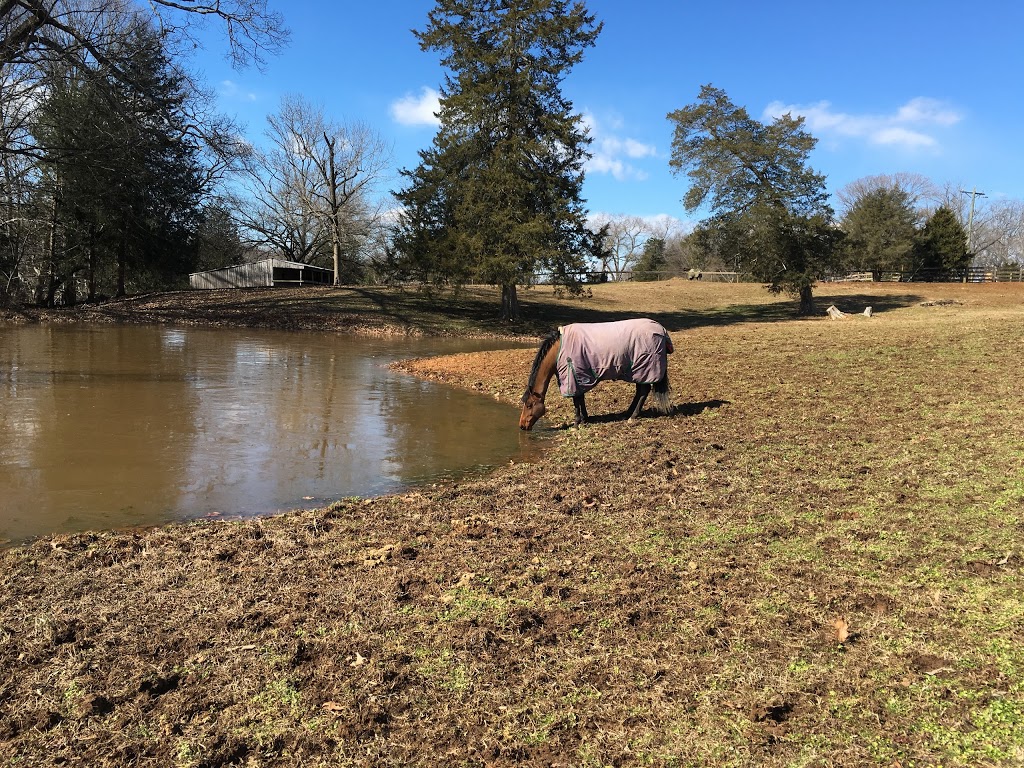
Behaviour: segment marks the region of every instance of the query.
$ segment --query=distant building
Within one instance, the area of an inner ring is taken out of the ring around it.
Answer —
[[[270,258],[253,263],[241,264],[203,272],[190,273],[189,280],[191,289],[210,289],[268,287],[291,287],[307,285],[333,285],[333,270],[293,261]]]

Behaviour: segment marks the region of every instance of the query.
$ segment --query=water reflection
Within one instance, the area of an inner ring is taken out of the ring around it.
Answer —
[[[346,496],[391,492],[406,485],[535,455],[538,443],[517,430],[514,409],[485,398],[430,384],[387,370],[386,364],[400,357],[494,347],[494,343],[444,340],[394,341],[311,334],[148,327],[72,328],[44,327],[0,328],[0,539],[18,540],[48,532],[144,524],[209,515],[252,515],[324,503]]]

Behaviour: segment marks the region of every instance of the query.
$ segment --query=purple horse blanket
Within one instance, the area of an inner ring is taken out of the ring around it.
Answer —
[[[616,322],[596,323],[576,323],[560,327],[561,338],[556,365],[556,375],[561,394],[566,398],[585,393],[604,380],[615,380],[653,384],[665,377],[667,370],[667,354],[674,351],[667,329],[651,319],[637,319]]]

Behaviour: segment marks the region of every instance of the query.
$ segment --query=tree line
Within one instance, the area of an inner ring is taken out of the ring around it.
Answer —
[[[908,174],[864,178],[840,191],[838,213],[809,157],[816,143],[801,118],[787,115],[761,123],[714,85],[703,85],[695,102],[666,115],[672,130],[670,169],[688,184],[682,206],[700,221],[691,231],[680,231],[678,220],[589,215],[581,194],[591,138],[561,85],[600,36],[602,25],[581,0],[537,0],[527,5],[494,0],[438,0],[415,37],[423,51],[440,55],[447,74],[440,90],[439,129],[414,168],[399,169],[400,185],[389,198],[379,188],[390,162],[390,150],[370,125],[338,121],[301,96],[288,96],[268,119],[263,145],[249,145],[182,63],[200,17],[220,19],[231,55],[240,64],[261,63],[261,53],[278,51],[288,38],[280,18],[267,10],[265,0],[135,4],[126,0],[12,0],[0,6],[0,296],[50,305],[183,286],[187,273],[273,256],[332,268],[336,283],[411,281],[431,286],[481,282],[501,286],[501,316],[514,321],[520,313],[517,289],[542,273],[575,292],[596,272],[614,279],[642,279],[692,270],[741,272],[795,298],[799,313],[813,312],[813,285],[845,271],[952,272],[973,261],[997,264],[1021,260],[1024,213],[1017,202],[970,204],[960,188],[935,189],[928,180]]]
[[[231,59],[240,65],[263,64],[263,54],[278,52],[288,39],[283,20],[260,0],[179,3],[163,0],[138,5],[127,0],[13,0],[0,4],[0,300],[27,301],[46,306],[187,286],[188,273],[273,256],[332,267],[337,283],[366,279],[364,251],[378,213],[372,188],[390,159],[387,147],[369,126],[330,120],[323,109],[296,95],[283,98],[279,114],[268,117],[265,146],[257,148],[242,138],[242,128],[215,110],[213,98],[187,69],[187,49],[196,45],[200,23],[212,17],[221,22]]]

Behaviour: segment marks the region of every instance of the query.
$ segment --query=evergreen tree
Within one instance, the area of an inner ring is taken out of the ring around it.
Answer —
[[[641,255],[633,269],[633,281],[658,281],[658,273],[665,267],[667,259],[665,252],[665,242],[662,238],[650,237],[645,241]]]
[[[898,187],[890,186],[870,190],[853,201],[842,222],[842,227],[846,236],[844,243],[847,267],[857,270],[871,271],[875,281],[879,280],[883,271],[909,271],[916,235],[916,216],[909,193]]]
[[[228,208],[222,204],[214,203],[204,207],[197,233],[196,258],[192,267],[194,271],[212,270],[239,264],[245,261],[247,246],[242,238],[239,227]]]
[[[64,233],[65,257],[53,284],[72,284],[77,273],[86,273],[90,299],[103,289],[123,296],[130,281],[137,290],[180,284],[192,265],[194,256],[193,236],[200,219],[200,200],[211,180],[203,164],[201,144],[191,129],[187,110],[190,94],[187,78],[173,65],[158,32],[145,22],[136,20],[109,54],[123,77],[108,77],[103,69],[92,71],[70,70],[53,79],[54,85],[38,113],[36,139],[46,152],[44,172],[51,181],[56,229]],[[51,286],[48,301],[52,303],[54,290]]]
[[[732,104],[725,92],[708,85],[702,87],[698,102],[670,113],[667,118],[675,124],[670,165],[674,173],[686,172],[692,184],[683,201],[690,213],[707,204],[710,214],[695,231],[697,242],[713,246],[713,252],[741,264],[748,272],[766,282],[772,292],[786,292],[799,298],[799,315],[813,314],[813,284],[828,274],[837,258],[835,245],[840,234],[834,229],[823,178],[806,165],[817,140],[803,129],[803,119],[784,114],[767,125],[751,118],[745,109]]]
[[[920,233],[916,247],[919,268],[939,272],[946,272],[965,269],[970,263],[972,256],[967,249],[967,234],[954,213],[945,205],[936,210],[928,220]]]
[[[599,250],[597,237],[587,229],[581,191],[589,138],[561,89],[561,81],[596,39],[601,27],[580,1],[537,0],[527,3],[510,3],[505,0],[438,0],[425,30],[415,33],[424,51],[439,51],[449,73],[441,90],[440,127],[431,147],[421,152],[418,168],[401,171],[407,185],[395,195],[405,209],[395,237],[395,246],[410,271],[429,281],[460,283],[471,279],[502,286],[502,319],[519,319],[516,287],[540,267],[551,271],[555,278],[575,285],[589,255]]]

